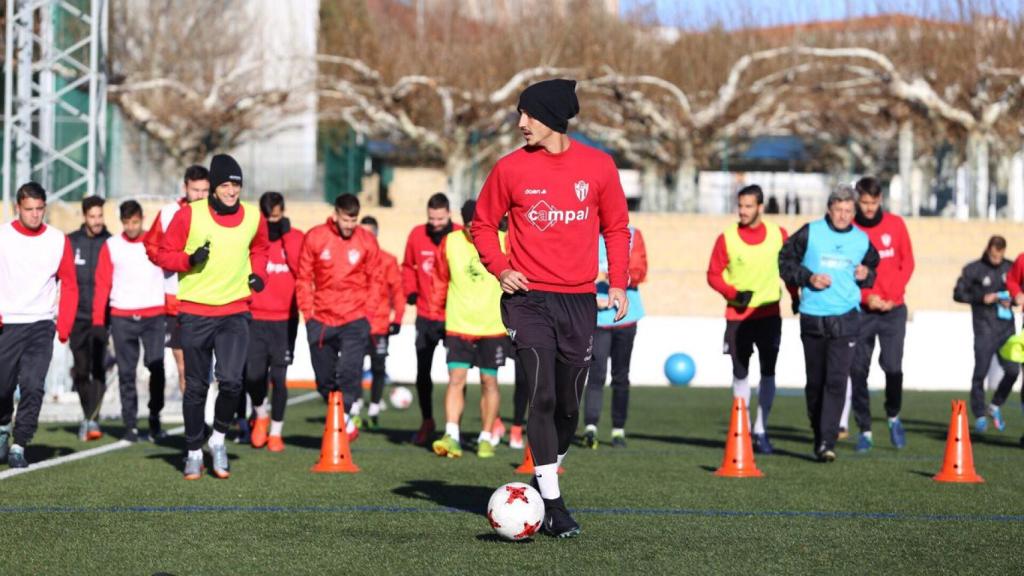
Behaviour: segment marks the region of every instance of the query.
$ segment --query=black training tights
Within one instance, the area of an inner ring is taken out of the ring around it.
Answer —
[[[535,465],[556,464],[558,454],[565,454],[575,434],[579,418],[580,399],[586,383],[590,366],[570,366],[558,361],[554,350],[526,348],[518,350],[518,357],[524,368],[527,385],[531,393],[527,432],[528,439]]]

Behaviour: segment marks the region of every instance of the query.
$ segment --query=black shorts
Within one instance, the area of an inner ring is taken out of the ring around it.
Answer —
[[[251,320],[249,327],[249,340],[246,369],[250,374],[260,374],[265,372],[269,366],[287,366],[289,357],[288,320],[272,321]]]
[[[502,336],[473,339],[449,335],[446,337],[447,355],[447,362],[450,366],[454,364],[467,364],[471,367],[476,367],[481,369],[494,370],[504,365],[512,347],[508,337]]]
[[[389,341],[389,335],[385,334],[383,335],[371,335],[369,339],[368,346],[366,354],[371,356],[380,357],[388,357]]]
[[[443,342],[445,337],[445,321],[431,320],[418,316],[415,321],[416,337],[415,344],[416,351],[425,350],[433,351],[439,343]]]
[[[167,315],[165,318],[166,329],[165,327],[165,347],[175,350],[182,350],[181,335],[181,329],[178,315]]]
[[[756,345],[758,351],[761,371],[761,376],[774,376],[781,339],[782,319],[778,316],[744,320],[731,320],[727,322],[723,346],[723,353],[730,355],[732,360],[734,377],[741,379],[747,377],[749,369],[749,362]]]
[[[597,303],[593,293],[574,294],[547,292],[534,290],[529,292],[503,295],[501,302],[502,319],[517,350],[529,348],[547,349],[555,351],[560,362],[572,366],[590,366],[593,347],[593,337],[597,321]]]

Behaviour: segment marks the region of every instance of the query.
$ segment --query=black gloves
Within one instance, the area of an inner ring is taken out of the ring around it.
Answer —
[[[195,267],[202,264],[207,261],[209,257],[210,242],[208,241],[189,256],[189,263],[190,267]]]
[[[401,328],[401,324],[399,323],[392,323],[389,325],[389,329],[388,331],[389,335],[396,335],[400,332]]]
[[[407,298],[407,305],[416,305],[418,294],[416,293],[411,293]]]
[[[799,315],[800,301],[799,297],[793,297],[791,301],[791,310],[794,315]]]
[[[107,330],[105,326],[91,326],[89,330],[89,334],[90,338],[101,341],[105,343],[108,339],[108,335]]]
[[[257,293],[262,291],[265,286],[263,281],[260,277],[255,274],[249,274],[248,284],[251,291]]]
[[[739,291],[734,301],[737,303],[738,307],[744,308],[748,306],[752,299],[753,295],[753,291]]]

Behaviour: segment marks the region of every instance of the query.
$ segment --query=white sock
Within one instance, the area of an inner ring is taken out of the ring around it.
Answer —
[[[890,425],[900,420],[898,416],[896,417],[889,417],[887,420]]]
[[[588,432],[593,432],[596,436],[597,432],[597,426],[592,424],[588,424],[587,426],[586,424],[585,431]]]
[[[733,394],[734,398],[742,398],[749,411],[751,391],[748,378],[739,379],[734,377],[732,385]]]
[[[276,421],[272,420],[270,426],[269,436],[281,436],[283,427],[283,421]]]
[[[764,434],[768,416],[774,401],[776,387],[774,376],[762,376],[759,383],[758,390],[758,409],[753,432],[756,434]]]
[[[478,437],[478,443],[482,443],[486,442],[491,444],[492,436],[491,432],[487,431],[481,431]]]
[[[355,424],[352,418],[348,414],[345,417],[345,424],[346,422],[345,430],[347,434],[352,434],[355,430]]]
[[[872,438],[872,431],[865,431],[867,432],[862,432],[863,435],[868,438]]]
[[[561,453],[563,454],[558,454],[556,460],[556,466],[561,467],[564,460],[567,454],[568,453]]]
[[[211,447],[220,446],[224,445],[225,437],[225,433],[214,430],[211,435],[208,441],[208,445]]]
[[[253,407],[256,414],[256,417],[260,419],[267,418],[268,412],[266,401],[259,406]]]
[[[191,459],[197,459],[197,458],[201,459],[202,457],[202,450],[200,449],[198,450],[189,450],[188,453],[188,458]]]
[[[18,452],[22,452],[24,451],[24,447],[19,444],[12,444],[11,449],[11,451]]]
[[[445,431],[446,435],[450,436],[455,442],[460,442],[460,433],[459,424],[457,423],[448,422],[445,426]]]
[[[355,401],[354,401],[350,409],[350,414],[354,416],[358,416],[361,412],[362,406],[362,400],[360,399]]]
[[[625,437],[625,433],[624,428],[613,428],[611,434],[613,438],[618,437]]]
[[[377,416],[380,412],[380,403],[370,403],[368,409],[368,415],[371,417]]]
[[[557,470],[558,463],[545,465],[535,467],[535,474],[542,498],[548,500],[560,498],[560,493]],[[561,459],[565,455],[560,455]]]

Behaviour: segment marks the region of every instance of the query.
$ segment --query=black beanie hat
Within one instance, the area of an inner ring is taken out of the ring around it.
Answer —
[[[536,83],[526,88],[520,95],[518,106],[518,110],[528,114],[553,130],[560,133],[566,133],[569,119],[575,117],[579,111],[579,105],[575,92],[576,81],[557,78]]]
[[[215,190],[219,185],[230,181],[242,185],[243,181],[241,168],[235,159],[229,155],[223,154],[218,154],[212,158],[209,170],[210,184],[211,191]]]
[[[461,214],[464,226],[469,226],[473,219],[475,214],[475,210],[477,203],[475,200],[467,200],[461,208]]]

